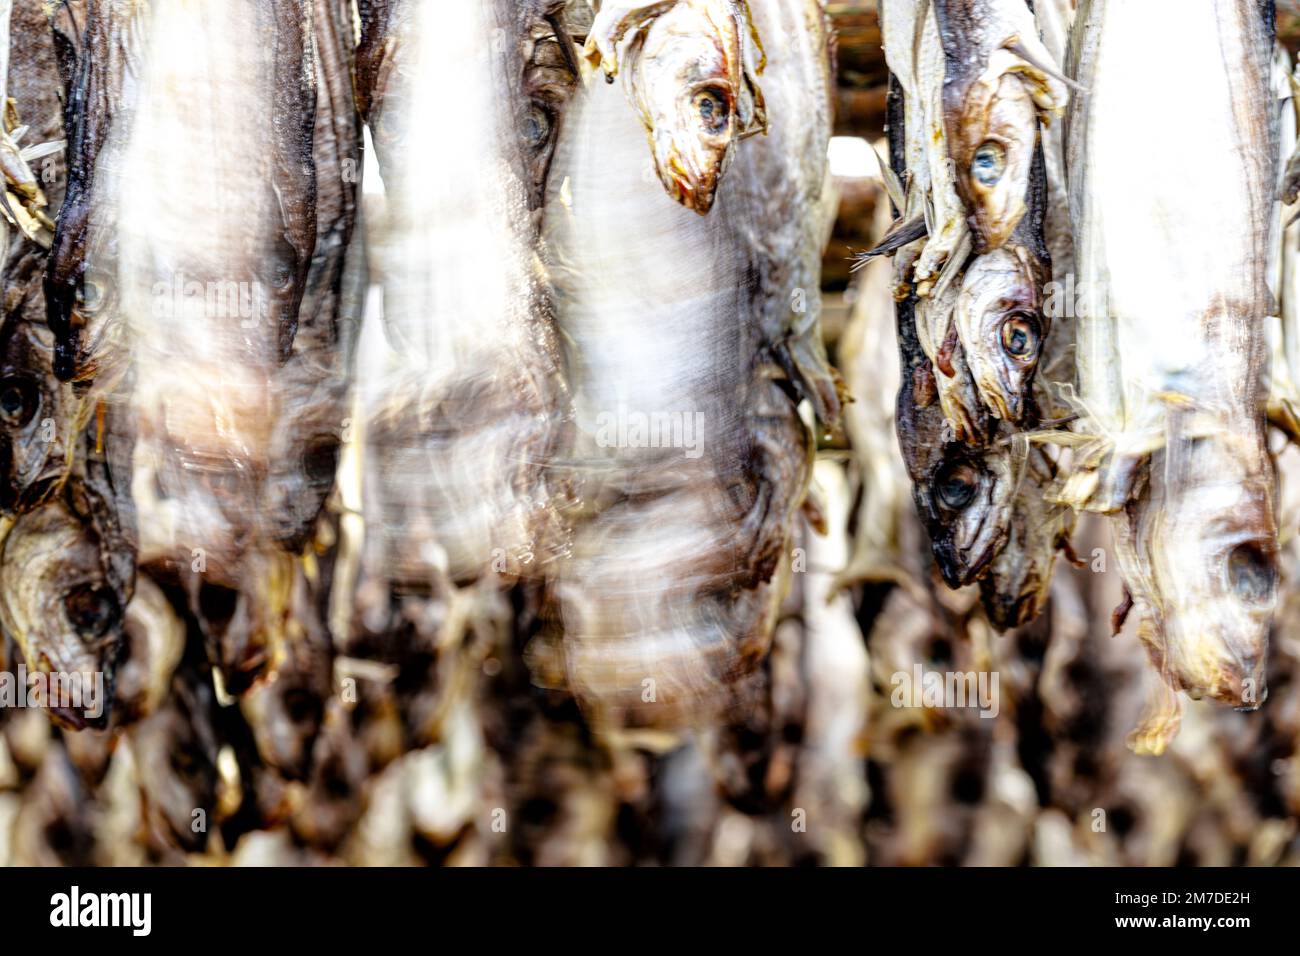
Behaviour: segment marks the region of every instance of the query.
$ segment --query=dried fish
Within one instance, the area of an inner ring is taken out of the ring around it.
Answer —
[[[967,364],[984,406],[996,417],[1011,424],[1023,424],[1032,406],[1031,396],[1034,376],[1049,328],[1041,309],[1041,292],[1045,277],[1037,259],[1023,246],[1007,245],[974,259],[965,273],[955,311],[955,324]]]
[[[61,494],[29,512],[0,522],[0,623],[19,645],[29,672],[47,675],[46,704],[54,720],[73,729],[108,725],[115,672],[124,647],[124,613],[133,593],[135,569],[134,510],[121,477],[129,457],[132,436],[123,415],[106,417],[101,430],[91,427],[83,434],[76,476],[66,484]]]
[[[719,183],[733,160],[738,141],[754,134],[768,132],[765,99],[758,82],[766,63],[758,32],[750,20],[749,4],[741,0],[658,0],[654,2],[612,2],[603,4],[590,30],[584,54],[587,62],[611,81],[622,71],[629,96],[649,136],[657,176],[672,199],[703,216],[711,210]]]
[[[1072,44],[1073,73],[1091,92],[1076,99],[1069,123],[1068,159],[1081,301],[1078,340],[1080,433],[1089,437],[1063,495],[1072,505],[1113,513],[1117,555],[1152,662],[1171,689],[1159,693],[1130,741],[1139,752],[1160,753],[1178,729],[1177,688],[1251,709],[1264,700],[1263,669],[1274,596],[1277,538],[1273,470],[1264,442],[1265,318],[1273,311],[1267,276],[1278,148],[1271,82],[1272,27],[1256,7],[1217,2],[1192,10],[1167,4],[1131,5],[1095,0],[1079,7]],[[1162,76],[1187,55],[1207,64],[1167,109],[1154,114],[1133,102],[1127,91]],[[1177,139],[1191,129],[1214,148],[1201,155],[1195,175],[1170,158]],[[1197,192],[1207,174],[1222,192],[1221,202],[1205,203]],[[1143,40],[1157,24],[1167,35],[1156,54]],[[1133,124],[1141,124],[1147,149],[1131,149]]]
[[[1037,117],[1048,123],[1063,112],[1068,100],[1067,82],[1039,37],[1032,12],[1022,0],[935,0],[934,8],[945,57],[943,117],[951,157],[957,170],[956,185],[970,212],[970,224],[979,253],[999,248],[1011,235],[1026,210],[1025,201],[1038,136]]]
[[[601,726],[680,724],[727,706],[734,686],[743,686],[768,647],[776,608],[787,583],[790,524],[803,499],[810,469],[811,439],[790,398],[790,375],[778,352],[799,288],[812,293],[819,219],[815,201],[823,184],[828,117],[807,77],[825,76],[826,38],[814,35],[767,63],[765,94],[799,120],[781,140],[755,140],[737,155],[734,174],[724,179],[711,215],[700,218],[664,201],[655,184],[642,178],[638,129],[613,90],[591,85],[573,104],[557,150],[551,181],[566,184],[547,209],[548,243],[558,263],[583,266],[557,273],[578,428],[570,458],[580,464],[582,510],[575,521],[572,556],[560,564],[555,587],[564,626],[563,660],[568,684]],[[751,6],[760,35],[808,9],[803,2],[772,2]],[[839,402],[830,376],[821,365],[824,387],[808,389],[834,415]],[[796,332],[816,339],[817,301],[810,298],[808,314],[795,314]],[[803,153],[795,144],[821,143]],[[744,275],[757,276],[748,292]]]

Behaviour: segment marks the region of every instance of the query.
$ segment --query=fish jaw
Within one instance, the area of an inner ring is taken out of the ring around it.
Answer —
[[[1185,488],[1155,516],[1149,558],[1154,589],[1150,630],[1144,636],[1165,679],[1195,699],[1206,697],[1243,709],[1255,710],[1266,697],[1265,666],[1273,613],[1276,605],[1277,555],[1271,486],[1258,480],[1211,478]]]
[[[734,145],[729,142],[718,147],[704,146],[687,136],[651,134],[656,171],[669,197],[686,208],[700,215],[707,215],[713,206],[718,185],[734,154]]]

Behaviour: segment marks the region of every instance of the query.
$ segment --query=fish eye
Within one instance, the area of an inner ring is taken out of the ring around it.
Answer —
[[[727,128],[730,110],[725,92],[720,89],[711,87],[700,90],[695,94],[694,105],[701,119],[704,131],[714,135],[721,134]]]
[[[1275,565],[1257,544],[1245,543],[1233,549],[1228,558],[1228,578],[1231,589],[1242,601],[1254,604],[1267,604],[1272,601],[1276,582]]]
[[[1037,357],[1040,343],[1039,321],[1031,314],[1020,312],[1010,314],[1001,327],[1001,346],[1008,355],[1026,364]]]
[[[1001,179],[1005,170],[1006,154],[1004,146],[992,141],[986,141],[977,148],[974,154],[971,165],[971,173],[975,180],[982,185],[989,187],[995,186]]]
[[[10,377],[0,381],[0,419],[6,427],[21,428],[25,426],[34,418],[40,403],[39,393],[34,381],[24,377]]]
[[[976,468],[968,462],[956,462],[945,467],[940,473],[935,484],[936,493],[941,504],[952,510],[959,510],[968,506],[975,496],[979,481],[979,474]]]
[[[337,440],[325,439],[310,445],[303,456],[303,471],[311,483],[321,485],[333,483],[337,469],[339,450]]]
[[[527,145],[530,149],[539,150],[546,145],[550,138],[552,127],[552,120],[548,111],[539,105],[533,104],[529,109],[525,118],[524,129],[524,134]]]
[[[270,279],[274,288],[282,290],[287,289],[297,276],[297,254],[295,249],[287,240],[281,237],[274,252],[271,257],[271,268]]]
[[[88,641],[102,637],[115,625],[119,617],[119,604],[113,592],[105,586],[86,584],[72,590],[64,598],[64,609],[69,622],[79,637]]]
[[[102,308],[105,298],[105,284],[99,279],[88,276],[84,278],[81,288],[78,305],[82,312],[93,313]]]

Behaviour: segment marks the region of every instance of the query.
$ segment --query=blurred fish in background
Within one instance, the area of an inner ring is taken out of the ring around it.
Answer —
[[[1296,645],[1295,256],[1296,18],[1246,4],[1128,6],[1109,0],[667,0],[0,0],[3,298],[0,355],[0,863],[24,865],[1263,865],[1300,863],[1300,645]],[[1209,129],[1217,192],[1186,188],[1168,155]],[[1157,88],[1164,58],[1215,61],[1157,104],[1126,92],[1140,78]],[[1147,228],[1157,195],[1183,225],[1152,266]]]

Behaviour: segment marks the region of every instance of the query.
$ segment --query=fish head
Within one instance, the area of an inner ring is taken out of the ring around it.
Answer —
[[[561,118],[578,85],[578,77],[562,43],[549,22],[542,20],[534,25],[531,50],[526,60],[523,81],[522,113],[519,126],[531,196],[530,208],[539,208],[544,202],[547,177],[556,146]]]
[[[81,432],[75,417],[83,405],[73,399],[70,388],[53,377],[52,334],[42,326],[23,321],[14,321],[4,325],[0,347],[0,511],[26,510],[46,497],[63,476],[67,460],[66,437]],[[41,375],[41,369],[52,371]]]
[[[1038,133],[1036,105],[1021,78],[1013,72],[982,79],[971,86],[965,98],[953,108],[948,107],[950,146],[956,168],[957,189],[969,210],[977,253],[999,248],[1010,237],[1026,211],[1026,198]]]
[[[317,610],[319,595],[313,594],[298,563],[294,569],[291,604],[294,622],[287,637],[282,658],[268,679],[250,689],[241,700],[241,708],[253,733],[254,741],[262,760],[289,780],[306,780],[311,772],[314,747],[324,722],[324,704],[331,696],[333,688],[333,665],[331,640]]]
[[[340,387],[333,376],[321,382],[314,376],[297,374],[291,363],[282,370],[287,383],[280,394],[280,407],[284,410],[270,426],[264,490],[265,502],[262,516],[266,536],[284,551],[300,553],[313,536],[319,515],[334,487],[348,412],[346,386]]]
[[[634,63],[629,75],[632,94],[650,138],[656,172],[670,198],[703,216],[711,210],[719,184],[733,159],[737,143],[746,136],[766,128],[766,112],[754,65],[756,44],[746,16],[729,3],[682,3],[655,19],[642,35],[634,39],[628,58]]]
[[[913,486],[919,511],[924,517],[936,561],[946,584],[955,589],[973,582],[986,570],[1007,540],[1014,483],[1011,455],[1000,447],[979,452],[961,443],[949,443],[927,479]]]
[[[56,687],[80,690],[42,702],[57,723],[74,730],[107,727],[115,672],[124,643],[124,611],[132,582],[121,580],[87,516],[78,513],[71,502],[57,498],[17,518],[5,540],[0,558],[0,619],[20,647],[30,673],[46,675],[49,695],[55,695]]]
[[[333,850],[351,833],[364,808],[364,795],[370,768],[370,760],[361,737],[353,728],[347,706],[336,696],[327,699],[321,732],[313,752],[311,775],[306,783],[303,804],[295,810],[291,822],[294,833],[310,845]]]
[[[127,726],[144,718],[163,706],[170,691],[172,678],[183,654],[186,638],[186,625],[177,614],[164,591],[145,574],[137,578],[134,594],[126,609],[125,624],[126,645],[114,685],[114,721],[117,726]]]
[[[1163,649],[1156,663],[1169,681],[1195,698],[1208,697],[1244,709],[1256,709],[1266,696],[1264,668],[1272,618],[1277,601],[1278,559],[1271,484],[1246,474],[1246,469],[1232,463],[1218,439],[1206,437],[1190,454],[1213,461],[1217,476],[1202,466],[1161,501],[1162,507],[1147,506],[1140,521],[1150,522],[1153,530],[1147,543],[1156,614],[1142,625],[1160,632],[1142,634],[1148,645]]]
[[[72,251],[57,243],[51,252],[44,286],[47,324],[54,336],[53,372],[60,381],[88,380],[122,360],[124,352],[117,344],[122,332],[120,298],[115,280],[116,242],[96,241],[93,251],[80,258],[84,246],[70,247]]]
[[[203,810],[209,818],[216,809],[219,783],[218,757],[219,745],[213,723],[214,699],[211,685],[196,673],[177,673],[166,705],[131,730],[132,748],[139,768],[145,823],[155,844],[197,853],[207,844],[207,829],[193,827],[195,809]]]
[[[1046,337],[1047,320],[1040,306],[1039,273],[1026,249],[1011,243],[977,258],[968,268],[957,304],[956,321],[965,349],[965,359],[984,405],[997,417],[1016,425],[1023,422],[1032,397],[1032,385]]]

